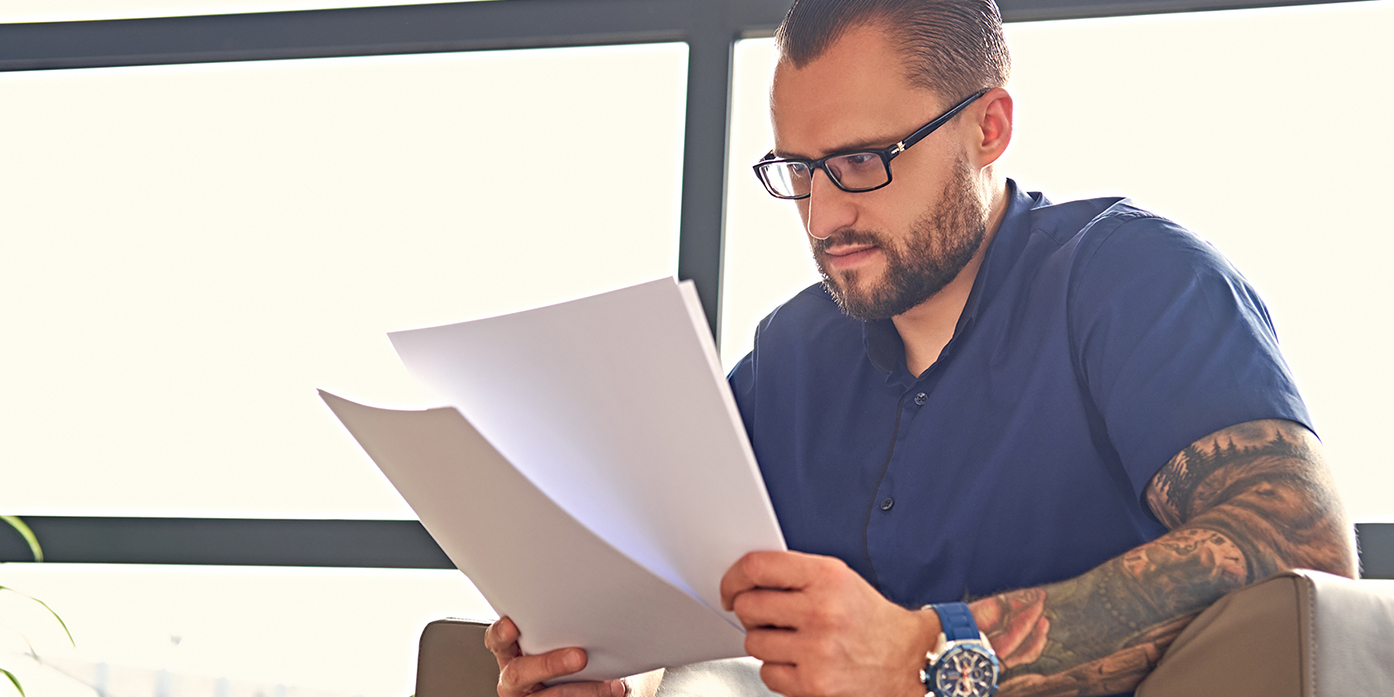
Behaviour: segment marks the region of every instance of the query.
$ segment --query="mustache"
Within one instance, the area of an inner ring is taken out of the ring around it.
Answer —
[[[815,254],[826,254],[827,250],[835,245],[872,245],[880,247],[884,247],[882,236],[874,232],[852,229],[844,229],[833,233],[829,237],[821,239],[813,238],[812,248]]]

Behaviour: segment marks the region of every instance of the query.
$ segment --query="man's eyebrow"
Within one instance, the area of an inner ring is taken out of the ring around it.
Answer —
[[[828,150],[825,157],[848,152],[870,150],[880,150],[892,146],[902,138],[893,136],[876,138],[865,138],[854,141],[844,142],[833,148]],[[809,160],[820,159],[804,154],[780,150],[777,146],[773,151],[776,157],[784,159],[805,159]]]

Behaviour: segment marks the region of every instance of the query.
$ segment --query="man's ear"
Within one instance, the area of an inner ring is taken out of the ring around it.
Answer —
[[[1013,130],[1013,99],[1004,87],[990,90],[979,99],[982,109],[980,118],[976,124],[970,148],[969,156],[974,160],[977,168],[981,169],[994,163],[1005,151],[1011,139]]]

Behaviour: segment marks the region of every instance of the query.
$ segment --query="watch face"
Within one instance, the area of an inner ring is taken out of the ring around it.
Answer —
[[[935,693],[941,697],[987,697],[993,694],[998,670],[996,661],[987,653],[973,647],[956,647],[948,652],[936,663],[933,681]]]

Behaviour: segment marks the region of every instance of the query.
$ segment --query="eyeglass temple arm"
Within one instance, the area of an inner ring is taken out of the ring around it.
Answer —
[[[991,90],[991,88],[985,88],[971,95],[942,115],[896,144],[892,155],[897,155],[915,144],[942,126],[964,109]]]

